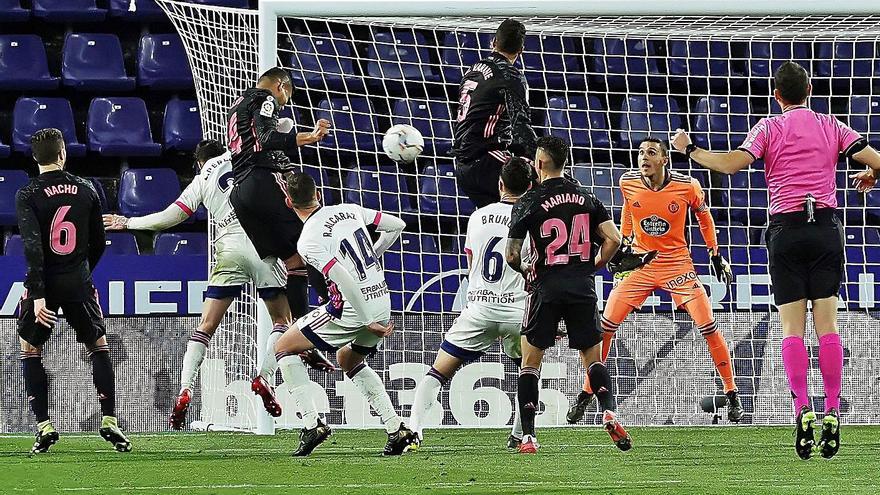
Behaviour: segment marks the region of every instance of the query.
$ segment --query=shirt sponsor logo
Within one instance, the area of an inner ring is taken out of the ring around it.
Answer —
[[[641,220],[640,223],[643,231],[650,236],[658,237],[664,235],[670,231],[670,223],[666,220],[656,215],[652,215]]]
[[[671,280],[667,281],[664,285],[666,289],[673,289],[684,286],[690,283],[698,280],[697,275],[694,271],[692,271],[682,274]],[[700,285],[697,281],[691,288],[695,289],[700,287]]]
[[[365,300],[368,301],[379,298],[388,294],[389,292],[386,281],[384,280],[378,283],[367,287],[363,287],[360,289],[363,295]]]
[[[468,301],[474,303],[484,303],[504,305],[513,304],[516,302],[516,294],[511,292],[498,294],[488,289],[481,289],[474,291],[469,291],[467,297]]]
[[[639,208],[641,207],[640,203],[637,201],[636,200],[633,204],[634,207]]]

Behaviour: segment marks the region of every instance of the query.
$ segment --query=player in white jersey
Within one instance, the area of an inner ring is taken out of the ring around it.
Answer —
[[[297,320],[276,344],[276,359],[304,422],[295,456],[307,456],[330,435],[331,431],[319,418],[317,409],[309,396],[309,376],[297,354],[314,347],[326,351],[335,350],[338,363],[355,386],[379,415],[389,436],[383,454],[400,455],[408,448],[414,437],[398,415],[380,377],[363,359],[373,353],[381,339],[392,333],[390,296],[380,261],[383,253],[399,236],[406,225],[401,219],[353,204],[344,204],[322,207],[314,180],[306,174],[300,173],[287,177],[288,203],[304,224],[296,249],[307,264],[321,271],[327,280],[330,299],[328,303]],[[373,244],[366,225],[375,225],[379,238]]]
[[[261,260],[240,225],[228,200],[232,178],[230,155],[218,141],[204,140],[196,147],[195,156],[200,171],[175,202],[163,211],[140,217],[127,218],[120,215],[104,215],[104,223],[107,230],[164,230],[179,224],[194,214],[200,204],[204,204],[216,221],[215,254],[216,263],[211,273],[199,326],[189,339],[181,371],[181,388],[169,420],[173,429],[182,428],[192,395],[192,387],[210,341],[226,312],[245,284],[253,281],[267,308],[274,325],[268,344],[268,354],[259,374],[252,380],[252,390],[261,397],[268,412],[275,417],[280,416],[281,409],[269,384],[277,366],[274,357],[274,344],[290,324],[291,316],[284,290],[286,283],[286,269],[276,260]],[[304,357],[313,366],[319,369],[333,369],[332,364],[316,352]]]
[[[507,266],[504,256],[513,204],[530,186],[532,173],[528,164],[521,158],[512,158],[502,166],[498,184],[501,200],[476,210],[469,218],[465,247],[469,269],[467,297],[467,304],[446,334],[431,368],[416,388],[410,426],[418,436],[417,443],[421,443],[427,416],[433,407],[441,407],[437,402],[438,393],[463,364],[477,359],[500,338],[503,352],[520,366],[521,360],[520,340],[526,295],[523,276]],[[518,410],[516,410],[512,432],[508,440],[508,447],[517,449],[523,435]]]

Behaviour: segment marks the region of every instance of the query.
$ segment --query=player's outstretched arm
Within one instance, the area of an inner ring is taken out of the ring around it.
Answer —
[[[612,219],[602,223],[598,226],[598,230],[603,239],[601,246],[594,263],[597,269],[604,267],[612,258],[616,254],[622,243],[622,236]]]
[[[379,257],[398,239],[406,226],[406,223],[401,219],[395,216],[385,213],[378,213],[378,223],[376,223],[377,230],[380,234],[374,245],[374,251]]]
[[[691,139],[683,129],[677,129],[676,133],[671,142],[672,147],[677,151],[685,154],[691,159],[704,167],[717,172],[731,175],[749,166],[755,159],[751,154],[739,149],[726,152],[711,152],[694,146],[689,151],[688,147],[692,145]]]
[[[872,146],[868,145],[850,156],[857,161],[867,166],[867,170],[849,175],[853,181],[853,185],[859,192],[866,193],[873,189],[876,184],[878,178],[880,178],[880,154]]]
[[[149,215],[128,218],[121,215],[107,214],[102,217],[105,230],[138,230],[161,231],[175,226],[183,222],[191,216],[203,201],[203,195],[198,175],[184,190],[176,201],[161,211]]]
[[[302,146],[314,143],[320,141],[328,134],[330,129],[332,126],[328,120],[324,119],[319,119],[316,123],[315,128],[310,132],[301,132],[296,134],[296,142],[297,146]]]

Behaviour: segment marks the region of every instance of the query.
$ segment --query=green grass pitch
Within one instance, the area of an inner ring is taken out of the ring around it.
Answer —
[[[28,456],[32,440],[23,436],[0,436],[0,493],[165,494],[419,494],[423,493],[496,494],[628,493],[637,494],[805,494],[880,493],[880,427],[844,427],[841,453],[830,462],[820,458],[802,461],[794,454],[791,429],[763,427],[669,428],[631,428],[635,448],[627,453],[619,452],[599,427],[539,430],[542,447],[536,456],[523,456],[506,451],[506,430],[429,430],[422,449],[399,458],[383,458],[379,454],[386,438],[382,431],[335,430],[334,435],[308,458],[291,458],[297,436],[287,432],[271,437],[226,433],[200,433],[132,435],[134,450],[128,454],[115,453],[96,435],[64,435],[48,454]]]

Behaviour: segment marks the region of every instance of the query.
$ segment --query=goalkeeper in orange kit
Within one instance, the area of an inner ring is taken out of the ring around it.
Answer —
[[[728,403],[728,420],[738,422],[744,413],[736,388],[729,349],[716,324],[708,295],[698,278],[692,261],[685,236],[685,231],[689,209],[694,211],[711,258],[711,264],[717,278],[729,286],[732,280],[730,265],[719,253],[714,221],[704,200],[704,194],[698,181],[669,169],[668,148],[658,139],[648,137],[640,143],[638,159],[639,169],[624,174],[619,181],[624,200],[621,231],[624,239],[632,238],[631,247],[638,251],[658,251],[650,264],[633,271],[617,271],[609,262],[609,270],[615,272],[615,285],[605,307],[601,320],[603,331],[602,362],[606,361],[615,332],[630,312],[639,308],[654,290],[662,289],[670,293],[676,308],[685,308],[706,340],[712,358],[722,380]],[[566,417],[571,424],[579,421],[593,397],[588,381]]]

